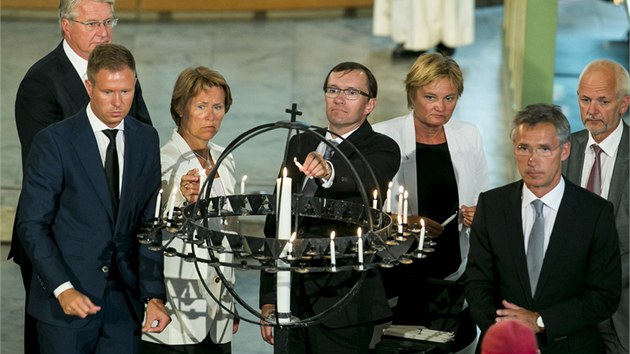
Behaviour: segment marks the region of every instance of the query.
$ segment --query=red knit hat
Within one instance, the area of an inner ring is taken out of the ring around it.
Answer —
[[[533,331],[523,323],[513,320],[496,323],[490,326],[483,338],[481,349],[481,354],[536,354],[538,349],[535,335]]]

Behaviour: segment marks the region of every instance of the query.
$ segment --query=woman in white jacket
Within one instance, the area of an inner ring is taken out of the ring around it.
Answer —
[[[232,102],[231,90],[223,76],[216,71],[201,66],[183,70],[176,81],[171,100],[171,114],[176,126],[169,141],[164,144],[161,150],[163,200],[168,201],[174,192],[176,206],[196,201],[200,192],[201,184],[213,167],[216,160],[223,152],[223,148],[210,141],[220,129],[220,125]],[[166,330],[158,334],[144,334],[142,353],[148,354],[177,353],[230,353],[232,334],[238,330],[238,320],[216,302],[203,286],[202,281],[208,286],[215,298],[220,299],[224,307],[234,310],[234,301],[217,274],[215,269],[200,262],[201,280],[194,264],[179,257],[165,257],[164,272],[167,289],[167,305],[172,321]],[[210,197],[233,194],[235,185],[235,166],[233,158],[230,154],[219,166],[217,175],[212,183]],[[175,237],[169,245],[184,254],[191,252],[191,246]],[[219,267],[226,279],[234,283],[233,269],[229,267]],[[196,247],[195,252],[199,258],[209,259],[208,250]],[[219,261],[230,262],[233,257],[227,253],[219,253]],[[224,230],[229,227],[217,221],[209,227]],[[230,247],[225,239],[224,246]]]
[[[463,291],[463,285],[457,283],[463,273],[467,259],[469,231],[473,218],[478,195],[489,187],[488,169],[479,131],[473,124],[450,119],[463,90],[463,75],[457,63],[451,58],[438,53],[419,56],[408,73],[405,81],[408,106],[412,111],[406,115],[376,124],[373,129],[392,137],[401,147],[401,166],[393,181],[392,199],[396,199],[399,185],[408,191],[409,223],[416,223],[421,216],[434,234],[440,233],[435,250],[425,259],[417,260],[411,265],[401,265],[383,274],[384,282],[392,297],[398,297],[398,303],[394,310],[394,324],[431,325],[428,303],[444,288],[434,285],[429,279],[453,281],[452,286]],[[467,311],[462,311],[455,341],[455,349],[461,349],[471,344],[475,337],[475,328]],[[441,224],[456,212],[459,216],[442,228]],[[414,292],[406,285],[411,283],[420,291]]]

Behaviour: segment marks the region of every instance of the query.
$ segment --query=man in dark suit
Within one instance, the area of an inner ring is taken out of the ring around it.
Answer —
[[[571,135],[571,155],[563,164],[563,173],[570,181],[589,189],[612,203],[614,207],[616,225],[619,238],[622,272],[622,294],[619,307],[612,317],[606,320],[599,325],[606,353],[628,353],[630,349],[629,306],[630,299],[629,294],[630,269],[629,258],[629,180],[630,176],[629,163],[630,142],[629,137],[629,126],[621,118],[628,110],[630,102],[629,73],[625,68],[617,63],[607,60],[596,60],[585,67],[578,81],[578,101],[582,121],[586,129],[582,130]],[[589,184],[591,173],[599,182],[596,186],[594,182]],[[596,146],[600,152],[595,166]]]
[[[319,197],[363,203],[357,182],[349,167],[342,159],[342,155],[348,158],[360,177],[368,196],[376,187],[366,165],[348,143],[353,144],[367,160],[375,174],[379,187],[384,190],[399,168],[400,152],[398,145],[387,136],[374,132],[366,119],[376,106],[377,82],[369,69],[359,63],[345,62],[334,67],[328,74],[324,83],[328,129],[335,134],[319,132],[330,140],[334,140],[341,152],[327,156],[325,143],[308,134],[299,134],[291,139],[288,150],[287,175],[293,179],[293,194],[301,192]],[[391,315],[378,270],[370,270],[358,291],[346,306],[319,324],[289,331],[289,353],[367,353],[375,322]],[[332,307],[353,288],[360,276],[352,272],[326,273],[319,272],[303,275],[292,273],[292,313],[302,319],[318,314]],[[326,220],[306,218],[298,226],[298,238],[315,237],[328,237],[333,229],[339,235],[356,235],[356,226],[349,227]],[[264,317],[275,310],[275,282],[272,274],[263,272],[261,278],[260,304]],[[261,326],[262,338],[270,344],[275,344],[271,326]],[[266,233],[268,237],[275,237],[274,217],[268,219]],[[296,157],[304,167],[298,168],[291,160]]]
[[[517,113],[512,134],[515,160],[522,180],[481,194],[472,227],[470,251],[466,272],[465,290],[473,318],[484,334],[492,323],[508,320],[519,320],[527,325],[536,333],[541,353],[599,353],[600,340],[597,324],[611,315],[617,309],[621,287],[621,274],[617,235],[615,227],[612,204],[563,178],[561,174],[561,163],[570,156],[569,122],[557,107],[544,104],[534,104]]]
[[[20,239],[34,268],[30,291],[28,312],[36,318],[42,353],[139,353],[141,331],[162,331],[170,320],[164,306],[163,256],[138,243],[136,235],[140,227],[151,220],[155,209],[155,200],[160,184],[159,138],[155,129],[127,116],[133,100],[136,77],[134,58],[125,47],[106,43],[93,49],[88,62],[86,87],[90,98],[89,104],[77,114],[42,130],[34,139],[27,161],[17,226]],[[145,302],[147,304],[145,325],[142,329]]]
[[[118,20],[114,18],[114,0],[60,0],[59,19],[63,40],[56,48],[33,65],[26,74],[18,89],[15,106],[15,119],[21,146],[23,168],[31,146],[32,141],[37,132],[49,125],[71,116],[83,109],[89,100],[84,84],[88,56],[97,44],[111,43],[113,30]],[[11,248],[8,257],[19,264],[27,297],[32,270],[32,266],[23,252],[14,226]],[[34,319],[25,312],[24,345],[25,353],[39,353]],[[147,108],[143,100],[140,86],[137,82],[134,99],[129,114],[145,123],[151,123]]]

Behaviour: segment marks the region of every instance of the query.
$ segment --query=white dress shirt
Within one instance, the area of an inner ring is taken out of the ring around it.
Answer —
[[[563,195],[564,194],[565,184],[563,177],[561,177],[560,181],[556,187],[539,199],[523,184],[522,199],[522,210],[523,230],[525,251],[527,252],[529,236],[536,216],[534,206],[531,204],[533,200],[540,199],[544,204],[543,208],[544,224],[544,252],[546,252],[550,239],[551,234]]]
[[[623,125],[620,119],[618,127],[605,139],[600,143],[596,143],[590,132],[588,135],[588,139],[584,153],[584,161],[580,185],[585,188],[595,159],[595,154],[591,146],[593,144],[597,144],[603,150],[600,156],[601,166],[601,197],[608,199],[609,190],[618,149],[622,137],[623,129]]]

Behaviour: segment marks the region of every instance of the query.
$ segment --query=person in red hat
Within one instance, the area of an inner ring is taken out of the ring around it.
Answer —
[[[483,339],[481,349],[481,354],[535,354],[539,352],[535,335],[533,331],[526,325],[514,320],[509,320],[496,323],[490,326]]]

